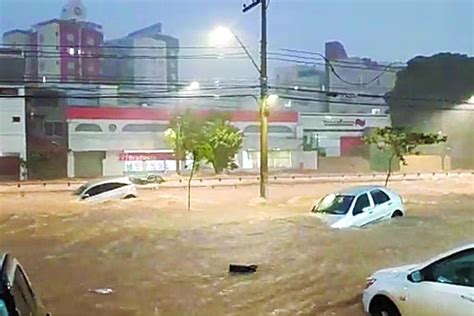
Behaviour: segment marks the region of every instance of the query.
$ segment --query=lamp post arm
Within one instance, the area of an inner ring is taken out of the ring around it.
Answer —
[[[249,58],[255,68],[259,74],[261,74],[261,70],[260,68],[246,47],[237,35],[233,32],[232,33],[232,34],[238,43],[244,51]]]

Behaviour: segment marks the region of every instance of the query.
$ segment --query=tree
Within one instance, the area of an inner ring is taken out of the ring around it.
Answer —
[[[213,167],[216,174],[218,174],[227,169],[231,170],[237,168],[234,158],[242,146],[243,138],[241,131],[230,124],[229,120],[219,116],[209,117],[206,123],[203,131],[211,150],[207,160]]]
[[[405,158],[406,155],[413,154],[419,154],[416,148],[421,145],[438,144],[436,143],[446,142],[447,136],[440,134],[436,134],[413,132],[406,132],[403,128],[385,127],[383,128],[376,128],[372,133],[372,134],[363,138],[367,144],[375,144],[379,150],[383,151],[389,154],[389,157],[387,171],[387,175],[385,181],[385,185],[386,187],[392,172],[392,162],[395,157],[405,165],[407,165]]]
[[[192,164],[187,184],[187,206],[189,211],[191,208],[191,181],[196,171],[199,170],[201,162],[206,159],[211,155],[211,149],[207,141],[206,136],[203,132],[205,122],[189,110],[182,115],[173,117],[173,118],[170,122],[170,128],[165,134],[166,141],[174,148],[175,154],[179,153],[184,156],[188,156],[192,159]]]
[[[391,92],[387,94],[386,99],[389,103],[392,120],[394,126],[408,126],[414,124],[418,126],[428,114],[436,108],[453,106],[468,100],[474,93],[474,57],[468,57],[467,55],[446,53],[441,53],[428,57],[419,56],[408,61],[407,67],[397,73],[397,78],[395,86]],[[407,111],[415,112],[407,116]]]

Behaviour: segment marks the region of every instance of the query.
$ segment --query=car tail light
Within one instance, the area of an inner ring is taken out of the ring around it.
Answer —
[[[365,289],[367,289],[371,286],[376,282],[376,278],[370,277],[366,279],[366,284]]]

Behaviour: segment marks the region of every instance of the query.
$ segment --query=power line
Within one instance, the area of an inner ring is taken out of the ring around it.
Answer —
[[[331,62],[332,63],[349,64],[353,64],[360,65],[364,63],[359,61],[347,59],[341,59],[331,60],[327,58],[327,57],[320,53],[301,50],[296,49],[282,48],[280,50],[289,52],[294,53],[305,54],[318,57]],[[388,68],[392,68],[395,70],[400,70],[406,66],[406,63],[400,62],[392,62],[394,63],[390,63],[387,65],[383,65],[377,64],[379,67],[383,69]],[[362,61],[365,59],[361,59]],[[399,66],[394,66],[397,65]]]
[[[218,95],[214,94],[196,95],[160,95],[152,94],[150,95],[102,95],[98,96],[86,95],[76,95],[69,97],[72,99],[129,99],[212,99],[217,100],[223,98],[237,98],[250,97],[258,100],[255,94],[228,94]],[[306,97],[287,95],[278,95],[282,99],[301,101],[334,104],[340,104],[364,107],[377,107],[384,106],[383,104],[366,102],[352,102],[341,100],[330,100]],[[467,104],[473,107],[453,106],[438,106],[434,107],[429,105],[425,106],[417,106],[407,105],[403,107],[415,109],[416,110],[425,110],[429,111],[436,110],[467,111],[474,111],[474,104]],[[49,98],[54,99],[58,99],[58,95],[34,95],[16,96],[0,95],[0,99],[5,98],[11,99],[14,98],[40,98],[45,99]]]
[[[293,87],[283,86],[269,86],[273,89],[295,90],[293,91],[303,92],[323,94],[329,97],[345,96],[348,97],[372,98],[376,98],[386,100],[388,99],[406,101],[415,101],[434,102],[438,102],[450,104],[455,104],[460,102],[458,100],[441,98],[411,97],[413,96],[399,96],[381,95],[365,93],[349,93],[341,91],[331,91],[315,89],[300,87],[299,86],[297,90]],[[474,107],[474,103],[466,102],[464,104],[473,105]]]
[[[240,46],[228,46],[224,47],[212,46],[159,46],[147,46],[115,45],[85,45],[67,44],[63,45],[47,44],[22,44],[24,43],[8,44],[5,43],[0,46],[11,47],[31,47],[35,48],[39,47],[64,48],[75,48],[98,49],[105,49],[109,48],[114,49],[172,49],[226,49],[240,49]]]
[[[299,56],[294,54],[278,53],[270,52],[269,55],[279,56],[289,58],[284,61],[293,62],[299,62],[307,64],[318,65],[326,65],[326,62],[317,62],[317,58],[311,57]],[[357,69],[369,71],[373,70],[361,63],[351,62],[349,63],[342,63],[336,66],[337,68],[352,69]],[[391,68],[387,68],[384,72],[391,72],[395,73],[399,71]],[[338,61],[330,61],[331,64],[338,64]]]
[[[376,81],[386,73],[389,68],[394,66],[389,65],[382,70],[379,74],[375,76],[371,79],[365,82],[358,83],[349,81],[343,78],[342,77],[335,69],[333,64],[331,60],[330,60],[325,56],[319,53],[311,53],[313,54],[317,56],[318,56],[324,60],[330,69],[333,74],[341,81],[347,84],[358,86],[363,86],[368,85]],[[284,51],[295,52],[301,52],[301,51],[290,49],[280,49]]]

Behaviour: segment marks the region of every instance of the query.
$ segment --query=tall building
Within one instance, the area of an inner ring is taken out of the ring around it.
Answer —
[[[358,94],[374,95],[383,96],[395,86],[397,72],[403,68],[386,63],[382,63],[374,61],[368,58],[353,57],[349,57],[341,43],[337,42],[327,42],[325,45],[325,53],[326,57],[331,63],[332,67],[328,68],[328,91],[340,92],[344,93],[329,98],[329,112],[338,113],[362,113],[383,114],[388,111],[388,106],[383,98],[355,96]]]
[[[275,82],[278,87],[277,94],[297,97],[302,96],[312,97],[321,100],[317,102],[301,100],[287,100],[283,101],[283,107],[290,108],[295,111],[304,112],[328,112],[328,107],[324,94],[316,95],[315,94],[307,95],[302,93],[300,90],[306,88],[324,91],[327,84],[327,79],[325,70],[314,66],[300,65],[290,65],[292,66],[287,66],[276,68],[275,73]]]
[[[126,37],[107,41],[105,45],[106,56],[114,56],[114,58],[106,58],[104,61],[104,75],[109,81],[120,83],[122,87],[139,91],[142,90],[176,90],[178,81],[178,62],[179,42],[177,38],[162,34],[162,27],[161,22],[128,34]]]
[[[46,21],[33,25],[31,30],[15,30],[4,33],[2,42],[13,48],[21,49],[25,52],[26,62],[26,74],[28,79],[39,79],[47,82],[68,81],[92,81],[100,78],[101,70],[100,58],[103,41],[102,26],[86,21],[86,10],[80,0],[69,0],[61,10],[60,18]]]

